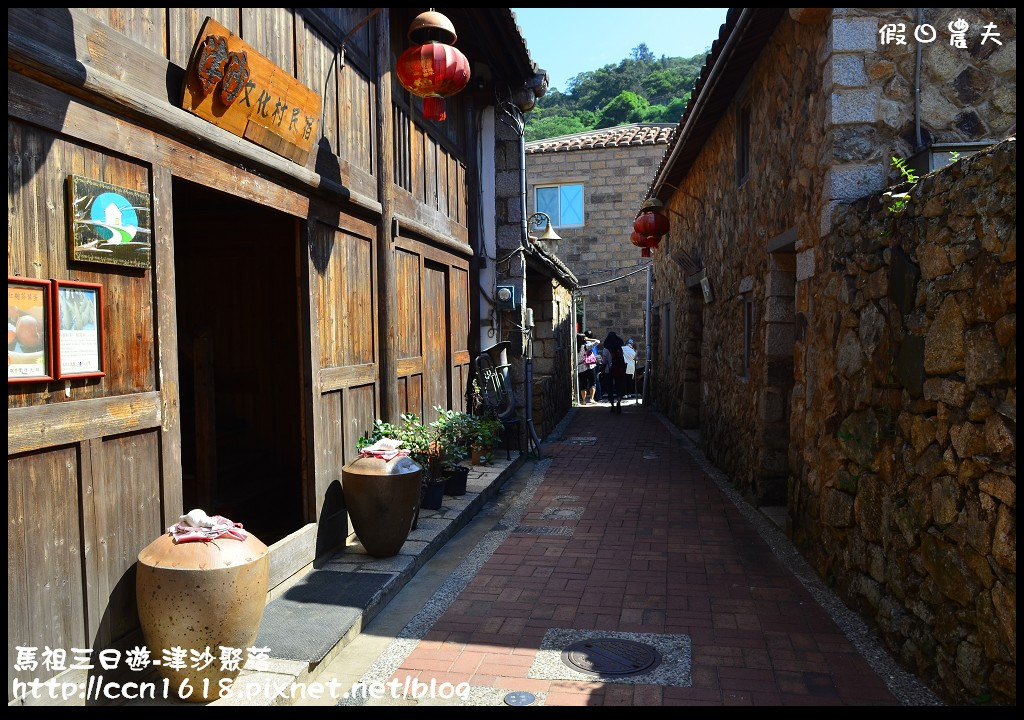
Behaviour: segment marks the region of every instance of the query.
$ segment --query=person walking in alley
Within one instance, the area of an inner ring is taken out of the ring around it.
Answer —
[[[577,334],[577,348],[576,367],[580,397],[580,405],[586,405],[594,399],[595,365],[596,359],[592,351],[592,342],[583,334]]]
[[[626,362],[622,351],[623,342],[614,331],[610,331],[604,342],[604,351],[607,355],[608,397],[612,412],[621,414],[621,402],[624,391],[626,372]]]
[[[636,365],[635,362],[637,354],[634,345],[634,340],[629,338],[622,350],[626,365],[626,385],[625,390],[630,395],[635,395],[636,391],[635,380]]]

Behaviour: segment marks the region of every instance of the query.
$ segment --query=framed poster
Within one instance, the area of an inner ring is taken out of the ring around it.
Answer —
[[[9,382],[32,382],[53,380],[51,348],[51,332],[49,327],[51,298],[50,291],[51,281],[8,276],[8,372]]]
[[[60,379],[90,377],[99,377],[105,375],[104,366],[102,308],[102,286],[98,284],[53,279],[53,328],[56,377]]]
[[[128,266],[147,269],[151,267],[152,245],[150,194],[71,174],[68,180],[68,199],[70,236],[69,241],[69,260]]]

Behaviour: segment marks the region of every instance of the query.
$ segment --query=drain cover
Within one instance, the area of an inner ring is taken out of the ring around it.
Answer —
[[[562,662],[571,668],[587,674],[620,676],[636,674],[657,666],[661,661],[661,655],[651,646],[630,640],[605,638],[587,640],[575,643],[561,653]]]
[[[511,692],[505,695],[504,700],[505,704],[512,706],[527,706],[532,704],[536,699],[534,695],[528,692],[522,691],[515,692]]]

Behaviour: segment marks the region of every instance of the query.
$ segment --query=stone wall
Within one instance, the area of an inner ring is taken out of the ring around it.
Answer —
[[[1015,123],[1015,44],[1016,10],[1012,8],[923,8],[921,23],[931,25],[938,34],[933,42],[919,43],[913,35],[917,23],[914,8],[839,8],[833,9],[824,52],[824,77],[827,100],[829,167],[821,190],[830,211],[837,205],[883,189],[894,174],[890,164],[891,156],[907,158],[915,151],[915,71],[917,47],[921,46],[920,113],[923,143],[1000,140]],[[948,24],[961,18],[969,23],[965,50],[951,46]],[[904,25],[905,44],[882,44],[879,29],[888,24]],[[983,26],[994,22],[1002,46],[989,39],[982,43]],[[822,216],[822,235],[831,228],[831,211]]]
[[[791,533],[797,546],[846,599],[876,623],[892,652],[956,704],[977,701],[1015,702],[1015,360],[1015,246],[1016,148],[1014,139],[925,177],[913,189],[906,212],[896,216],[877,197],[837,209],[834,234],[818,246],[818,273],[806,283],[809,300],[797,317],[798,400],[793,407],[793,443],[804,470],[790,495]]]
[[[533,405],[533,420],[538,435],[542,440],[554,428],[572,406],[572,375],[575,365],[572,347],[574,336],[570,319],[572,299],[570,291],[556,281],[548,278],[540,278],[535,282],[531,278],[528,298],[530,307],[534,309],[534,330],[533,353],[534,360]]]
[[[537,185],[576,182],[584,183],[584,228],[557,228],[562,240],[546,244],[572,271],[583,285],[608,280],[624,273],[615,270],[635,269],[648,261],[640,257],[640,250],[629,243],[633,220],[646,193],[647,187],[666,149],[666,144],[608,147],[527,154],[528,210],[534,212],[534,189]],[[642,365],[645,342],[644,325],[644,307],[646,300],[646,274],[641,272],[626,279],[582,291],[587,328],[602,340],[611,329],[624,339],[634,338],[638,352],[638,364]]]
[[[822,200],[821,185],[826,149],[822,58],[827,35],[825,19],[804,25],[784,18],[683,181],[668,203],[671,231],[655,254],[655,313],[660,332],[655,335],[653,397],[659,408],[679,426],[700,428],[702,450],[732,478],[737,487],[760,502],[784,503],[787,469],[789,390],[793,383],[794,289],[799,270],[794,250],[799,243],[817,241]],[[740,109],[750,106],[750,170],[745,182],[738,183],[736,167],[736,128]],[[678,259],[681,252],[700,260],[714,299],[706,304],[698,280]],[[749,300],[753,311],[749,368],[744,373],[745,305]],[[666,314],[671,317],[669,328],[663,327]]]

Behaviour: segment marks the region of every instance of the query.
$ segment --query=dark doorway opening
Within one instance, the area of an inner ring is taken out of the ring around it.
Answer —
[[[301,317],[299,309],[298,221],[284,214],[177,178],[173,184],[176,291],[184,506],[186,511],[196,507],[241,523],[268,546],[304,525],[302,432]]]

